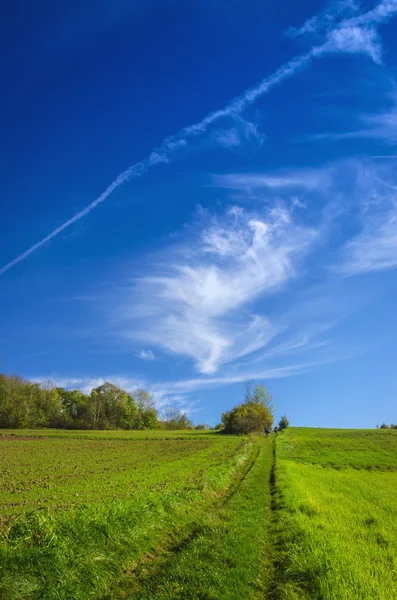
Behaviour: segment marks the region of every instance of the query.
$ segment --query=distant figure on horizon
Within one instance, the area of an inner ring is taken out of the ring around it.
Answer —
[[[270,429],[267,427],[266,426],[265,431],[266,437],[268,437],[270,433]]]
[[[274,428],[274,432],[276,437],[278,436],[278,428],[276,425]]]

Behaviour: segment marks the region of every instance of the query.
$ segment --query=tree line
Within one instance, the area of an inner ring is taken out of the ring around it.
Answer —
[[[153,398],[146,390],[140,389],[132,394],[113,384],[107,382],[93,389],[90,394],[86,394],[79,390],[69,390],[46,383],[35,383],[16,376],[7,376],[0,374],[0,428],[38,428],[42,427],[76,429],[153,429],[158,427],[159,421]]]
[[[75,429],[115,429],[136,430],[159,429],[181,430],[192,429],[210,429],[208,425],[203,424],[195,425],[184,412],[173,406],[166,406],[162,420],[156,408],[152,395],[146,389],[138,389],[133,392],[129,392],[111,383],[107,382],[93,389],[89,395],[77,389],[70,390],[47,383],[35,383],[16,376],[7,376],[0,373],[0,428],[52,428]]]
[[[0,373],[0,429],[35,428],[90,429],[120,429],[131,430],[164,429],[169,430],[214,429],[227,433],[245,434],[262,432],[273,427],[274,401],[269,391],[262,385],[253,386],[253,382],[246,381],[244,401],[222,415],[222,422],[214,428],[204,424],[195,425],[184,412],[173,406],[165,407],[161,419],[152,396],[146,389],[138,389],[133,392],[129,392],[111,383],[107,382],[93,389],[89,395],[77,389],[70,390],[47,383],[35,383],[16,376],[7,376]],[[288,420],[284,415],[278,425],[280,430],[288,426]]]

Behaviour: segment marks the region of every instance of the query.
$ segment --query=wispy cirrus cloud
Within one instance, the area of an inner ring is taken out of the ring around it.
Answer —
[[[131,340],[142,340],[165,349],[170,352],[192,358],[201,373],[213,373],[222,365],[255,351],[267,344],[277,333],[277,329],[267,318],[252,312],[251,305],[258,297],[275,292],[296,276],[300,262],[316,238],[316,230],[294,223],[288,208],[280,206],[256,213],[233,207],[220,216],[209,218],[195,238],[172,252],[162,252],[163,260],[158,263],[151,274],[139,279],[130,287],[123,287],[124,297],[121,308],[118,304],[114,311],[120,321],[120,327]]]
[[[246,209],[235,205],[216,215],[203,212],[199,223],[185,230],[183,240],[145,260],[145,275],[131,281],[129,272],[114,296],[106,295],[106,310],[112,315],[111,330],[133,346],[158,348],[192,362],[199,374],[196,378],[153,384],[126,377],[110,378],[122,387],[150,387],[160,402],[171,403],[170,396],[243,381],[246,376],[261,379],[291,376],[310,371],[319,365],[349,357],[358,351],[354,346],[341,348],[333,345],[331,332],[357,308],[346,278],[397,267],[397,177],[391,165],[368,160],[355,160],[327,164],[321,169],[285,170],[277,188],[275,183],[280,175],[276,172],[254,173],[260,180],[271,181],[271,186],[263,188],[273,194],[273,202]],[[298,184],[306,191],[309,205],[323,203],[317,219],[313,221],[313,211],[295,211],[293,198]],[[327,287],[321,294],[312,283],[305,283],[306,300],[285,290],[308,274],[311,281],[327,281]],[[109,378],[102,377],[79,383],[73,379],[64,381],[61,385],[94,386]],[[315,249],[326,243],[331,244],[332,252],[319,254]],[[139,350],[137,357],[150,360],[153,350]],[[315,184],[307,185],[307,173],[316,173]],[[329,205],[337,203],[330,216]],[[293,181],[293,190],[284,182]],[[237,174],[249,178],[249,174]]]
[[[254,144],[259,147],[265,142],[265,136],[259,129],[258,125],[251,121],[242,118],[239,114],[233,115],[233,126],[228,128],[222,129],[221,128],[213,132],[210,138],[212,142],[216,145],[232,150],[239,148],[246,144]]]
[[[309,19],[299,28],[290,27],[286,33],[291,37],[304,37],[325,40],[318,48],[318,53],[331,53],[340,52],[344,53],[367,54],[375,63],[380,64],[382,56],[382,46],[377,27],[381,24],[389,21],[397,12],[397,0],[384,0],[369,10],[359,13],[360,5],[353,1],[342,1],[329,4],[327,9],[319,15]]]
[[[363,229],[360,233],[347,243],[343,251],[343,261],[340,267],[341,273],[347,276],[371,273],[397,268],[397,195],[395,192],[395,201],[392,207],[382,213],[384,214],[368,216],[365,220]]]
[[[361,274],[397,268],[397,207],[394,212],[376,224],[372,224],[366,228],[364,232],[355,239],[349,243],[345,249],[346,259],[342,267],[342,272],[347,275]]]
[[[270,172],[262,172],[234,173],[222,175],[213,175],[213,181],[216,186],[232,190],[246,192],[269,189],[270,191],[287,189],[291,191],[295,189],[304,190],[310,190],[323,189],[327,188],[330,182],[330,174],[326,167],[315,168],[288,169]]]
[[[346,242],[341,253],[341,261],[335,268],[345,276],[351,275],[364,274],[396,268],[397,264],[397,177],[393,162],[388,161],[382,163],[366,160],[361,166],[355,192],[359,199],[358,205],[357,230]]]
[[[35,382],[44,384],[49,383],[58,387],[69,389],[79,389],[84,393],[88,394],[95,388],[106,382],[110,382],[132,393],[139,388],[145,388],[154,396],[157,408],[161,409],[170,404],[176,405],[185,412],[189,413],[196,407],[197,401],[188,399],[187,395],[200,390],[219,387],[242,382],[246,379],[246,374],[242,373],[229,373],[221,376],[211,377],[203,377],[160,382],[152,384],[144,380],[139,380],[125,375],[109,374],[102,376],[81,376],[61,377],[55,374],[43,376],[30,376],[29,379]],[[259,368],[251,374],[254,379],[275,379],[308,372],[314,365],[309,363],[264,369]]]
[[[310,64],[312,60],[330,54],[343,53],[366,54],[379,64],[381,57],[381,44],[376,26],[386,22],[397,13],[397,0],[383,0],[372,9],[344,19],[349,4],[351,12],[356,6],[351,3],[343,3],[343,10],[334,8],[332,19],[316,18],[306,23],[297,33],[304,34],[315,34],[319,41],[306,53],[294,58],[283,65],[271,75],[263,79],[260,83],[249,89],[221,109],[211,113],[198,122],[184,128],[177,134],[167,138],[148,156],[119,174],[111,184],[95,200],[18,256],[0,268],[0,276],[24,260],[64,231],[89,214],[105,201],[118,188],[135,177],[140,177],[157,165],[166,163],[180,153],[189,141],[204,134],[214,125],[220,123],[226,119],[238,119],[244,111],[260,98]],[[235,130],[222,139],[232,147],[236,142]]]
[[[215,376],[202,376],[195,378],[190,378],[152,383],[123,375],[113,375],[109,374],[101,377],[82,376],[78,377],[60,377],[56,375],[42,376],[29,376],[30,380],[40,383],[50,382],[51,384],[69,389],[78,389],[88,394],[96,387],[106,382],[111,382],[132,393],[139,388],[145,388],[152,394],[156,402],[156,406],[159,410],[170,404],[178,406],[183,411],[188,413],[196,411],[198,400],[188,398],[193,393],[203,390],[231,385],[244,382],[247,377],[259,381],[277,379],[305,374],[322,365],[343,360],[360,354],[367,349],[361,347],[350,349],[300,362],[296,361],[279,366],[272,366],[254,365],[248,370],[243,367],[238,372],[230,370]]]
[[[397,144],[397,94],[394,89],[388,96],[388,103],[386,107],[380,108],[378,112],[364,113],[358,115],[357,120],[357,125],[354,129],[347,131],[331,132],[327,132],[305,137],[306,140],[311,141],[316,140],[335,141],[347,139],[362,138],[373,139],[384,143],[393,146]],[[382,156],[387,158],[390,156]]]
[[[261,185],[266,199],[270,187],[273,201],[249,210],[233,206],[217,216],[204,215],[199,231],[187,236],[188,240],[179,246],[162,250],[161,259],[146,267],[147,275],[123,286],[112,308],[119,331],[134,343],[144,342],[191,360],[202,375],[211,375],[231,364],[238,368],[243,357],[247,357],[245,365],[287,354],[287,349],[294,353],[327,346],[326,340],[317,338],[320,333],[335,326],[344,313],[321,319],[312,307],[303,319],[295,315],[284,301],[284,311],[273,311],[271,318],[258,308],[258,303],[283,292],[287,286],[306,272],[308,264],[312,276],[324,277],[373,272],[397,266],[397,179],[392,169],[373,161],[356,159],[336,162],[314,170],[303,169],[284,172],[282,177],[276,173],[237,174],[229,177],[225,186],[231,192],[252,178],[256,185]],[[335,244],[335,234],[340,248],[319,263],[313,252],[318,245]],[[316,209],[296,213],[294,199],[298,189],[306,190],[307,201]],[[318,303],[322,308],[326,302],[323,297]],[[302,331],[296,323],[305,323]]]
[[[144,360],[152,361],[156,360],[156,357],[152,350],[147,350],[143,349],[139,351],[136,356],[141,359]]]
[[[327,3],[323,11],[318,14],[307,19],[302,26],[298,27],[291,26],[286,30],[286,35],[291,38],[311,36],[316,38],[321,34],[325,33],[334,27],[337,19],[344,18],[350,18],[358,12],[360,7],[354,0],[343,0],[335,2]]]
[[[55,374],[49,374],[51,375],[39,376],[30,376],[31,380],[42,384],[49,383],[58,387],[69,389],[80,389],[83,393],[88,394],[97,387],[104,384],[106,382],[110,382],[120,387],[129,391],[135,390],[139,388],[145,387],[145,381],[123,375],[86,376],[72,376],[68,377]]]

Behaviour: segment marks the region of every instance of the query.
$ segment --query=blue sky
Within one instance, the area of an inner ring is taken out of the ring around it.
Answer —
[[[397,1],[270,4],[243,0],[193,0],[189,3],[131,0],[68,3],[22,2],[9,6],[1,66],[4,92],[0,101],[2,186],[0,256],[0,350],[3,372],[88,390],[107,379],[130,389],[144,385],[155,395],[159,409],[171,403],[188,412],[196,422],[217,423],[223,411],[242,399],[245,378],[266,383],[275,397],[278,416],[286,412],[293,425],[367,427],[396,420],[397,380],[395,374],[397,343],[395,311],[397,284]]]

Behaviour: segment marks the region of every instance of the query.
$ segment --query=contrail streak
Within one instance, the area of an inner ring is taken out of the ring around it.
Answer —
[[[329,37],[322,45],[315,46],[307,53],[294,58],[283,65],[271,75],[265,78],[257,85],[247,90],[240,96],[233,100],[223,108],[211,113],[198,122],[184,128],[177,134],[168,138],[146,158],[125,170],[112,182],[100,196],[41,240],[32,246],[0,269],[0,276],[19,263],[59,234],[92,211],[109,197],[120,186],[135,177],[139,177],[158,164],[168,162],[173,152],[187,145],[188,139],[197,137],[205,133],[209,126],[224,118],[237,116],[258,99],[268,93],[272,88],[286,80],[308,65],[314,57],[320,56],[328,52],[343,51],[333,47]],[[380,23],[386,21],[397,12],[397,0],[384,0],[373,9],[361,15],[344,20],[328,33],[331,33],[339,28],[357,27],[359,25],[366,26],[372,23]]]
[[[123,183],[128,180],[133,176],[133,166],[119,175],[98,198],[82,210],[61,225],[44,238],[35,244],[6,265],[0,269],[0,275],[1,275],[14,266],[23,260],[36,250],[42,246],[70,226],[96,208],[100,203],[104,202],[113,191]]]
[[[141,176],[151,168],[161,163],[168,162],[171,153],[187,144],[186,140],[202,135],[210,125],[221,119],[241,113],[247,106],[266,93],[273,87],[289,77],[297,70],[309,62],[313,55],[313,50],[306,54],[292,60],[278,70],[272,75],[264,80],[257,86],[249,90],[222,109],[212,113],[199,122],[184,128],[181,132],[164,140],[163,144],[158,148],[147,158],[130,167],[119,175],[106,189],[100,196],[41,240],[32,246],[0,269],[0,276],[10,269],[72,225],[91,212],[102,203],[119,187],[134,177]]]

